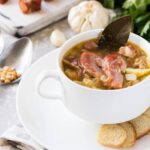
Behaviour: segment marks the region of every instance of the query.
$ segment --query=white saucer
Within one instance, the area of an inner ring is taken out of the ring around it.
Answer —
[[[107,148],[102,146],[98,144],[96,138],[99,126],[100,125],[93,124],[82,120],[75,116],[67,110],[59,100],[45,100],[38,96],[35,90],[35,84],[37,75],[43,70],[47,69],[48,70],[52,69],[56,69],[56,59],[59,49],[51,52],[47,55],[43,57],[38,61],[31,66],[22,79],[18,89],[17,98],[17,109],[19,118],[21,122],[24,126],[27,131],[32,137],[35,140],[40,144],[50,150],[112,150],[111,148]],[[150,150],[150,137],[149,135],[137,141],[136,145],[129,150]],[[51,80],[47,80],[47,82],[43,84],[43,88],[46,93],[53,90],[60,90],[59,84]],[[47,83],[49,84],[49,88],[45,88]]]

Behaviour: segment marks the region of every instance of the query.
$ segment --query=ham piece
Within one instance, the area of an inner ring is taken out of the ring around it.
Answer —
[[[124,73],[127,66],[127,65],[125,61],[120,54],[114,53],[106,55],[103,60],[99,55],[98,55],[92,52],[83,52],[80,57],[80,63],[84,70],[94,77],[98,77],[103,83],[106,86],[110,88],[122,88],[123,86],[124,77],[122,74],[123,71]]]
[[[35,11],[39,11],[41,8],[41,0],[19,0],[19,4],[20,8],[23,13],[28,14]]]
[[[102,68],[101,70],[100,65],[102,65],[102,58],[98,55],[92,52],[83,52],[80,57],[80,62],[81,66],[85,69],[84,70],[94,77],[100,77],[102,74]]]
[[[108,78],[105,84],[107,86],[111,88],[122,88],[123,86],[124,77],[122,73],[123,72],[125,72],[125,68],[126,70],[127,65],[125,61],[122,57],[122,56],[116,53],[111,53],[113,54],[109,54],[105,56],[103,63],[103,69]]]
[[[132,58],[134,58],[138,53],[137,49],[130,45],[128,45],[126,46],[120,47],[119,51],[119,55],[120,54],[127,57]]]
[[[0,0],[0,4],[4,4],[9,0]]]
[[[89,50],[93,50],[97,48],[99,46],[93,41],[88,41],[90,42],[86,42],[83,46],[85,49]]]

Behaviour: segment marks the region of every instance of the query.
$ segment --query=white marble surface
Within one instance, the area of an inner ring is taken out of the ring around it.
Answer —
[[[0,88],[0,135],[4,132],[11,126],[15,124],[19,121],[17,117],[16,110],[16,100],[15,100],[18,84],[17,84],[9,86],[1,87]],[[54,28],[58,28],[64,32],[66,34],[67,38],[70,38],[73,34],[67,23],[67,20],[62,20],[41,30],[29,36],[28,37],[32,40],[34,48],[33,62],[34,62],[41,57],[47,53],[53,50],[55,50],[55,47],[52,46],[50,42],[49,37]],[[10,36],[5,34],[5,41],[7,41],[7,43],[10,43],[15,40],[12,36],[11,38]]]

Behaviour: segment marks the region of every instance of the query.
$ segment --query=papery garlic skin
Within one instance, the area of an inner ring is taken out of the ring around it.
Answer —
[[[50,38],[51,42],[54,46],[58,47],[62,46],[65,42],[67,40],[65,35],[64,34],[64,33],[57,29],[55,29],[51,34]]]
[[[93,29],[102,29],[106,27],[109,23],[109,11],[104,8],[99,2],[93,0],[91,1],[86,1],[82,2],[76,6],[72,8],[69,12],[68,17],[68,22],[71,27],[74,30],[72,31],[78,32],[76,33],[82,32]]]

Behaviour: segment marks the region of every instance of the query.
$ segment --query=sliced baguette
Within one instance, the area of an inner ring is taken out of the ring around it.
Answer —
[[[144,115],[148,116],[149,118],[150,116],[150,106],[144,113]],[[150,135],[150,132],[148,132],[148,135]]]
[[[119,124],[123,127],[127,134],[127,137],[125,141],[122,146],[122,147],[127,148],[125,147],[130,147],[134,145],[136,141],[136,133],[134,128],[132,124],[128,122],[123,123]]]
[[[98,135],[98,142],[103,145],[105,146],[114,147],[121,147],[124,143],[127,137],[127,134],[125,130],[121,125],[117,124],[115,125],[103,125],[100,127],[100,131]]]
[[[143,114],[143,115],[140,116],[130,121],[134,127],[136,132],[137,139],[143,136],[149,132],[150,130],[150,117],[147,116]]]

